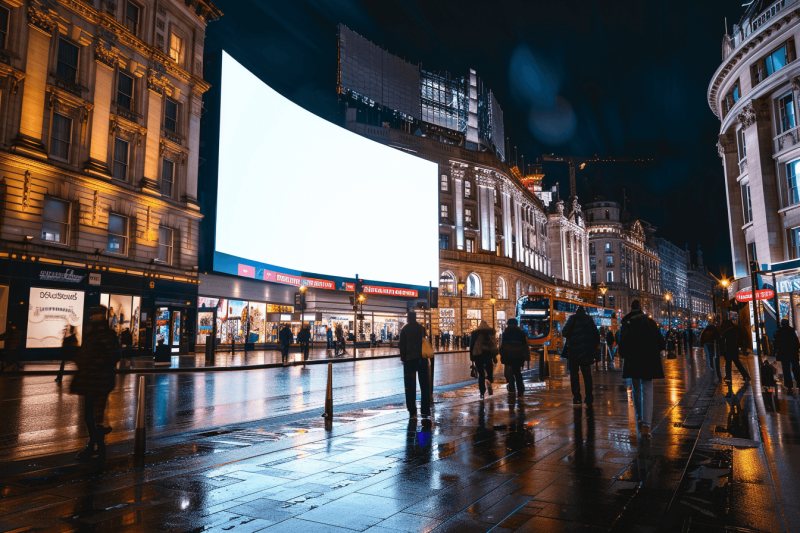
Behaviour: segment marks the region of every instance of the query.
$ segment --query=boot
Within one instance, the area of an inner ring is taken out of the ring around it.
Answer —
[[[90,437],[88,442],[85,448],[74,457],[79,460],[88,460],[94,455],[95,451],[95,431],[90,431]]]
[[[111,427],[105,427],[101,425],[97,425],[95,432],[95,441],[96,447],[93,454],[92,453],[92,458],[97,458],[104,459],[106,453],[105,436],[111,432]]]

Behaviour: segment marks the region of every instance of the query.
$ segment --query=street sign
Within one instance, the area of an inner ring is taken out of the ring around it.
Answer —
[[[756,300],[768,300],[774,297],[774,291],[771,289],[761,289],[756,291]],[[752,301],[752,290],[743,290],[736,293],[735,297],[737,301],[742,302],[748,302]]]

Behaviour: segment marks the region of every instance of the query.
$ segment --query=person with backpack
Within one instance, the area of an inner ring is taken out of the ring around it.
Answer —
[[[568,366],[570,373],[571,386],[573,397],[573,406],[579,407],[582,403],[581,397],[579,372],[583,375],[585,391],[585,402],[587,406],[592,405],[593,401],[593,385],[591,371],[591,366],[598,358],[598,352],[600,344],[600,335],[594,321],[587,313],[584,307],[580,306],[575,314],[568,319],[562,331],[562,335],[566,340],[568,351]]]
[[[794,328],[791,327],[788,319],[782,319],[780,326],[775,332],[773,336],[773,342],[776,353],[776,358],[782,365],[784,380],[784,384],[790,394],[793,392],[793,376],[800,388],[800,341]]]
[[[407,323],[400,332],[399,347],[401,361],[403,365],[403,371],[406,402],[409,416],[412,420],[417,418],[416,393],[416,381],[418,380],[421,393],[422,426],[432,426],[430,419],[431,411],[431,390],[429,378],[429,367],[427,359],[423,357],[423,341],[426,335],[425,328],[416,321],[416,312],[412,310],[407,312]]]
[[[527,340],[527,336],[523,330],[519,328],[517,319],[513,318],[508,320],[507,326],[503,334],[499,352],[501,357],[501,361],[505,366],[505,376],[508,384],[506,389],[511,393],[516,393],[523,394],[525,390],[521,372],[522,366],[531,359],[530,350]]]
[[[469,347],[470,360],[476,369],[479,384],[480,398],[483,399],[486,391],[488,388],[489,395],[493,395],[493,365],[496,359],[498,352],[496,340],[496,333],[494,329],[482,320],[478,328],[475,329],[470,336]]]
[[[726,372],[725,381],[732,381],[732,365],[735,364],[737,369],[743,377],[746,382],[751,380],[748,370],[743,365],[739,359],[739,350],[746,350],[744,336],[738,327],[736,327],[730,319],[725,319],[722,323],[720,328],[721,342],[723,354],[726,360]]]
[[[619,352],[620,356],[624,361],[622,378],[631,380],[634,408],[637,418],[637,427],[643,437],[649,437],[653,411],[653,379],[664,379],[664,372],[660,353],[665,350],[666,344],[655,321],[650,318],[641,310],[641,306],[639,300],[634,300],[631,304],[631,311],[622,320]]]

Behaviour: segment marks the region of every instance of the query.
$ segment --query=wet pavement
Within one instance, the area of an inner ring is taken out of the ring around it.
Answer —
[[[595,405],[574,408],[563,363],[551,363],[552,378],[538,385],[535,368],[525,374],[528,388],[524,395],[509,395],[497,380],[494,394],[481,401],[469,374],[467,359],[462,353],[439,357],[433,431],[407,420],[396,359],[334,365],[336,417],[328,427],[321,417],[317,391],[324,387],[325,366],[224,373],[148,376],[148,394],[152,400],[146,466],[134,469],[130,432],[120,431],[105,462],[80,464],[71,459],[69,431],[80,432],[75,403],[68,395],[55,396],[45,377],[2,378],[3,402],[15,418],[34,417],[44,428],[58,408],[71,423],[58,425],[51,445],[35,454],[35,434],[28,435],[29,443],[11,443],[13,422],[1,421],[5,457],[0,474],[0,531],[234,531],[302,532],[491,531],[697,531],[722,530],[797,531],[791,516],[798,433],[796,398],[765,394],[735,376],[731,386],[717,383],[699,351],[689,357],[664,361],[667,379],[655,381],[653,437],[644,440],[637,434],[633,407],[619,369],[599,367],[595,373]],[[123,376],[116,409],[132,405],[133,376]],[[755,381],[757,368],[748,360]]]

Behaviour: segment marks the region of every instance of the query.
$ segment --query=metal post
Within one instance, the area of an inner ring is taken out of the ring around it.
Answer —
[[[135,427],[134,453],[135,459],[143,459],[146,452],[146,397],[145,376],[141,375],[139,379],[138,397],[136,418]]]
[[[756,296],[757,288],[757,264],[755,261],[751,261],[751,291],[752,295],[753,317],[755,333],[756,346],[759,364],[761,361],[762,351],[759,327],[758,309]]]
[[[332,419],[333,415],[332,383],[332,364],[330,361],[328,364],[328,374],[326,394],[325,407],[325,412],[320,416],[327,418]]]

